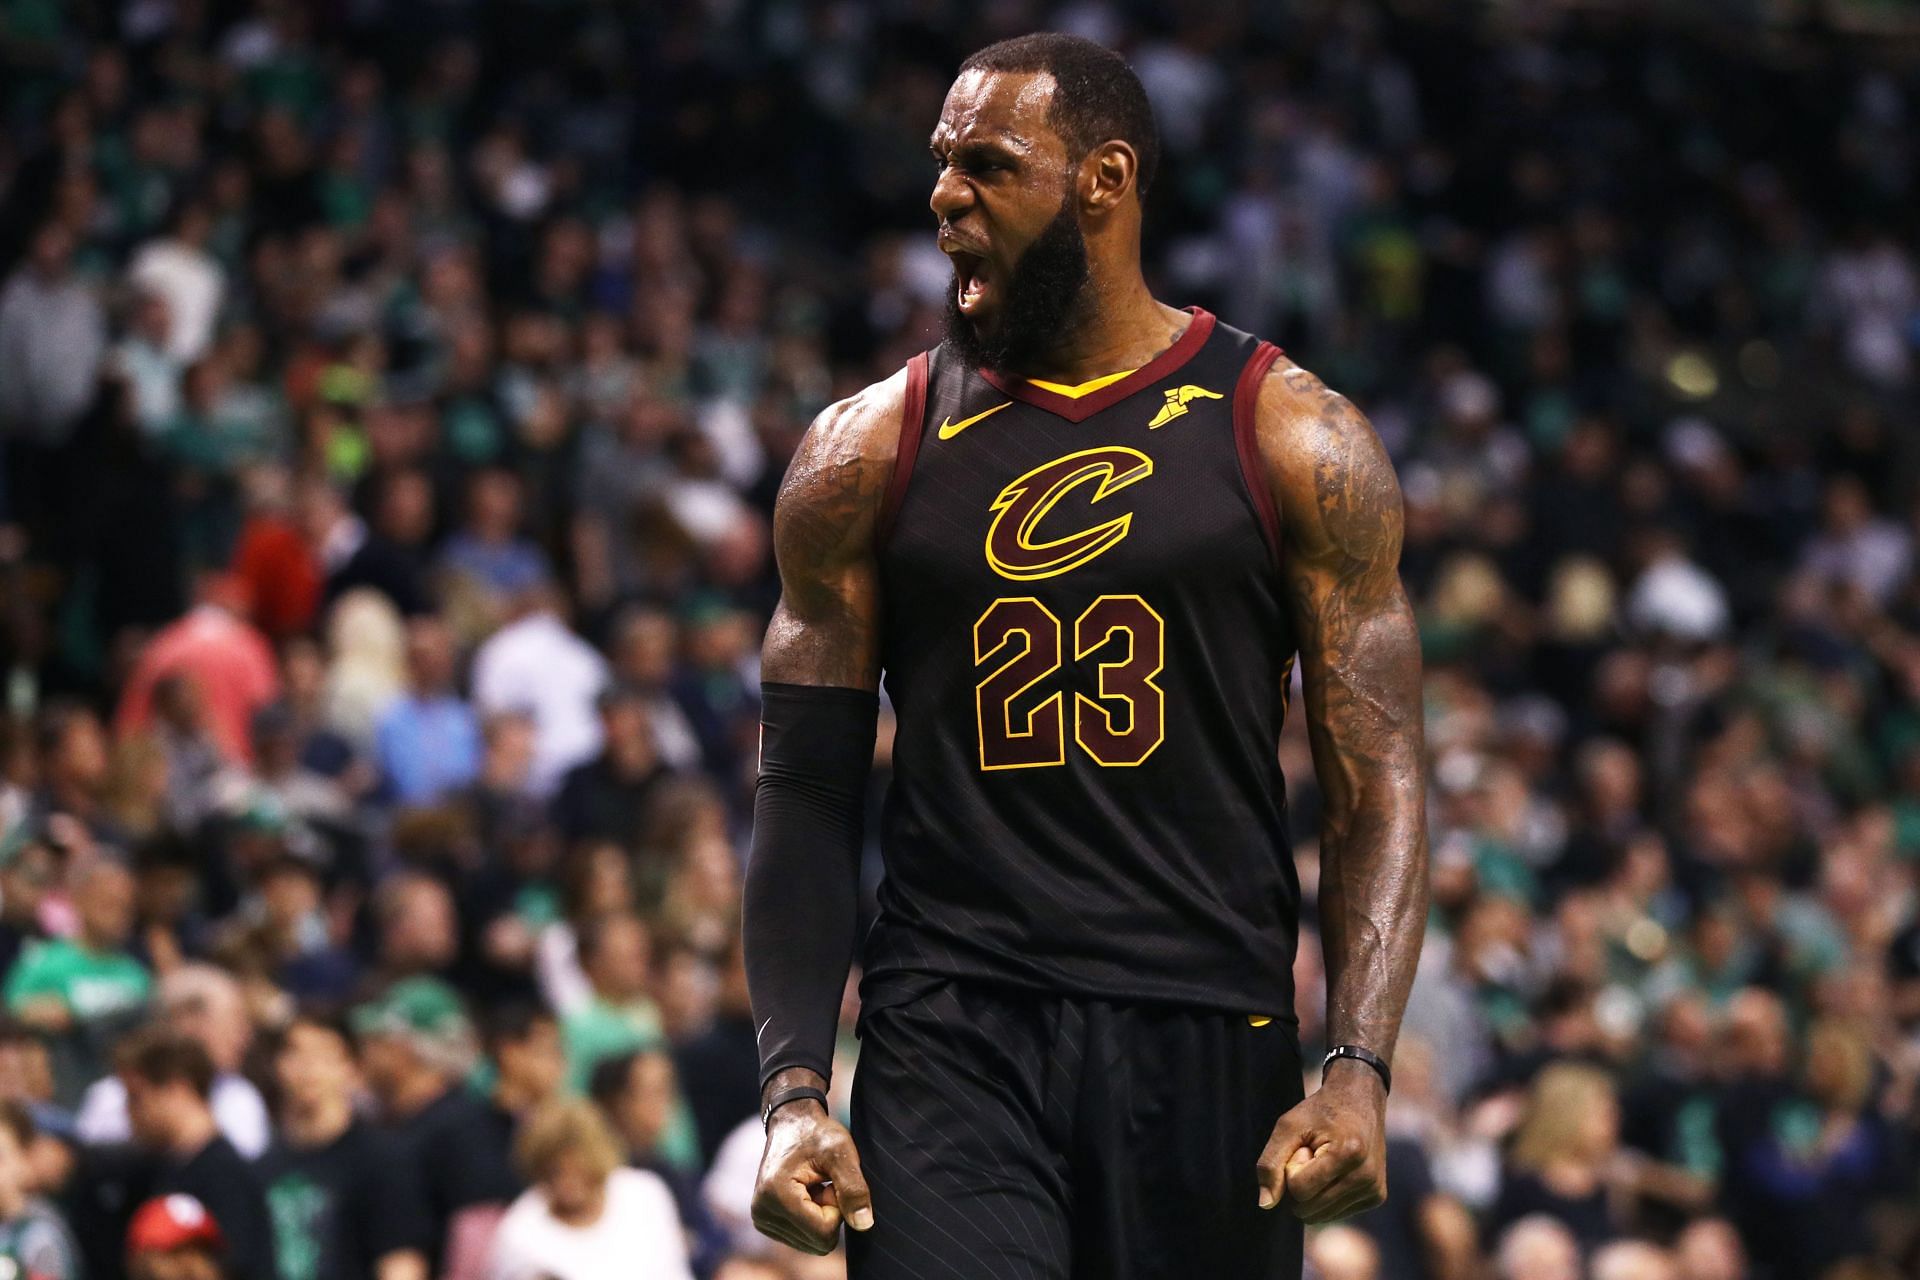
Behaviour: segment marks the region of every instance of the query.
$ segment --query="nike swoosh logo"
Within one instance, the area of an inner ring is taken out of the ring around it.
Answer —
[[[938,429],[938,439],[945,440],[952,438],[971,425],[1011,405],[1013,401],[1008,401],[955,423],[945,419]]]
[[[760,1026],[756,1034],[756,1044],[758,1044],[773,1019],[770,1015]]]

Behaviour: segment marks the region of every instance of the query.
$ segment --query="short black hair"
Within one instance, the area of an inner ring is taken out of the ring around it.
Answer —
[[[503,1046],[525,1043],[541,1026],[557,1025],[559,1019],[550,1009],[532,999],[519,998],[508,1000],[485,1011],[480,1020],[480,1032],[483,1046],[489,1055],[496,1056]]]
[[[1136,191],[1143,198],[1156,173],[1161,145],[1150,102],[1137,74],[1118,53],[1094,41],[1064,33],[1040,32],[1001,41],[977,51],[961,64],[960,73],[975,70],[1010,73],[1048,73],[1057,85],[1047,120],[1080,159],[1102,142],[1117,139],[1128,143],[1137,154]]]
[[[157,1086],[185,1082],[203,1100],[210,1099],[215,1069],[206,1049],[200,1042],[169,1027],[153,1024],[135,1030],[116,1046],[114,1060],[118,1071]]]

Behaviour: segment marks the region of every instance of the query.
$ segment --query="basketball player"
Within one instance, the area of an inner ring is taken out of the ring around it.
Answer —
[[[854,1279],[1263,1280],[1300,1274],[1301,1224],[1339,1219],[1384,1199],[1384,1100],[1426,911],[1419,645],[1399,575],[1401,494],[1376,435],[1355,408],[1266,342],[1152,297],[1141,273],[1142,204],[1159,152],[1148,100],[1125,62],[1096,43],[1049,33],[994,44],[963,64],[932,135],[938,242],[954,264],[945,342],[816,420],[789,468],[775,518],[783,596],[765,641],[762,769],[744,911],[768,1134],[754,1213],[763,1232],[814,1253],[833,1249],[844,1221]],[[1319,895],[1332,1051],[1304,1100],[1291,985],[1299,902],[1276,750],[1296,657],[1323,806]],[[854,948],[860,817],[883,673],[898,720],[877,921],[866,941],[861,1037],[849,1133],[823,1106],[841,992]]]

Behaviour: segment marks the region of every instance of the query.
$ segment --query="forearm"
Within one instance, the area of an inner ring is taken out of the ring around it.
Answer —
[[[754,834],[746,874],[743,904],[745,963],[760,1049],[763,1086],[794,1068],[818,1077],[821,1088],[829,1075],[841,999],[855,944],[865,785],[871,761],[877,712],[877,696],[864,690],[772,684],[763,691],[762,770],[756,793]]]
[[[1327,1027],[1329,1044],[1357,1044],[1390,1061],[1419,955],[1427,910],[1426,842],[1420,814],[1420,788],[1382,778],[1360,790],[1349,813],[1328,816],[1321,839],[1320,918],[1327,982]]]
[[[1391,1060],[1421,947],[1428,904],[1427,849],[1418,642],[1411,613],[1401,597],[1352,629],[1351,641],[1323,673],[1321,718],[1325,739],[1319,752],[1326,798],[1321,837],[1320,919],[1328,987],[1327,1025],[1330,1044],[1355,1044]]]

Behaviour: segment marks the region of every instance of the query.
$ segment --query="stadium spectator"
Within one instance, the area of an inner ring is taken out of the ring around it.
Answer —
[[[592,1105],[578,1101],[552,1101],[530,1119],[516,1146],[516,1158],[531,1187],[514,1202],[502,1221],[491,1276],[496,1280],[539,1280],[547,1276],[576,1280],[642,1275],[691,1280],[685,1244],[671,1195],[654,1174],[621,1166],[617,1141]]]
[[[126,1270],[129,1280],[231,1280],[241,1273],[228,1263],[229,1252],[223,1230],[204,1204],[189,1194],[175,1193],[159,1196],[139,1206],[132,1218],[126,1238]]]
[[[438,618],[422,617],[409,622],[407,644],[409,691],[389,705],[378,725],[376,756],[383,777],[396,803],[414,806],[430,804],[470,784],[479,773],[481,750],[479,727],[472,711],[454,690],[456,655],[452,633]]]
[[[11,1263],[17,1276],[58,1280],[78,1280],[79,1256],[66,1224],[56,1209],[39,1195],[32,1153],[38,1134],[27,1109],[18,1102],[0,1101],[0,1259]]]
[[[414,977],[395,982],[382,996],[353,1010],[352,1027],[360,1043],[362,1073],[379,1107],[396,1179],[412,1192],[413,1211],[399,1238],[428,1258],[428,1275],[477,1276],[486,1274],[500,1217],[520,1188],[509,1164],[508,1149],[483,1100],[466,1089],[463,1082],[476,1064],[478,1049],[470,1023],[457,995],[436,978]]]
[[[241,1145],[276,1097],[270,1177],[287,1275],[368,1273],[316,1193],[381,1148],[399,1269],[489,1271],[486,1227],[521,1189],[506,1148],[562,1076],[592,1094],[683,1197],[690,1181],[729,1235],[691,1260],[703,1280],[818,1280],[842,1263],[763,1251],[745,1213],[759,1142],[757,1053],[735,946],[756,751],[757,642],[780,590],[766,532],[788,458],[818,412],[937,340],[951,268],[931,240],[924,143],[955,65],[994,35],[1061,25],[1112,42],[1141,70],[1167,136],[1145,238],[1157,294],[1273,338],[1367,411],[1404,482],[1404,577],[1424,644],[1435,908],[1395,1070],[1388,1205],[1360,1221],[1383,1277],[1641,1275],[1682,1280],[1824,1280],[1823,1267],[1920,1275],[1920,378],[1914,17],[1898,4],[1134,6],[839,5],[823,25],[807,6],[660,6],[50,4],[0,5],[0,982],[0,1096],[32,1111],[31,1195],[59,1198],[91,1276],[222,1274],[227,1223],[148,1210],[159,1244],[127,1254],[126,1217],[153,1194],[150,1156],[82,1139],[130,1130],[114,1050],[153,1012],[213,1058],[212,1116]],[[1324,803],[1297,715],[1280,743],[1308,922]],[[356,1046],[380,1122],[338,1129],[353,1077],[328,1017],[439,981]],[[1305,1060],[1324,1047],[1323,967],[1309,927],[1296,965]],[[210,965],[228,976],[196,1015],[168,994]],[[469,1084],[464,1010],[483,1016],[489,1065]],[[884,713],[867,829],[877,832],[892,729]],[[1354,1236],[1315,1240],[1329,1267],[1365,1263]],[[860,1048],[848,994],[836,1106]],[[862,872],[862,926],[879,910],[872,837]],[[421,1154],[455,1131],[456,1168]]]
[[[271,1223],[259,1175],[220,1132],[209,1102],[215,1067],[200,1043],[176,1031],[155,1027],[137,1032],[121,1046],[116,1069],[125,1089],[131,1134],[138,1145],[158,1159],[148,1194],[162,1196],[186,1195],[200,1202],[218,1226],[226,1245],[229,1268],[236,1280],[273,1280],[275,1269]]]
[[[652,792],[665,773],[660,764],[644,695],[639,690],[617,685],[604,690],[597,700],[603,744],[599,756],[567,772],[554,799],[554,817],[561,834],[571,842],[592,839],[610,840],[631,847],[637,844]]]
[[[239,985],[226,971],[205,963],[188,963],[162,976],[155,992],[159,1017],[173,1032],[196,1042],[205,1052],[214,1070],[208,1097],[219,1131],[245,1159],[257,1159],[266,1149],[270,1135],[270,1121],[259,1089],[240,1072],[253,1034]],[[80,1101],[75,1118],[75,1131],[82,1141],[93,1144],[123,1143],[132,1137],[124,1076],[110,1074],[91,1085]]]
[[[262,1162],[262,1176],[273,1223],[275,1250],[281,1276],[298,1275],[320,1280],[423,1280],[428,1275],[426,1255],[408,1236],[410,1206],[418,1191],[401,1178],[381,1134],[355,1113],[355,1094],[361,1083],[350,1040],[344,1027],[316,1017],[302,1016],[286,1029],[273,1056],[274,1081],[280,1095],[274,1143]]]
[[[1614,1177],[1619,1125],[1618,1106],[1609,1077],[1601,1069],[1562,1062],[1545,1068],[1536,1078],[1508,1154],[1499,1198],[1489,1223],[1496,1232],[1512,1223],[1543,1216],[1563,1224],[1587,1252],[1615,1236],[1619,1229],[1610,1179]]]

